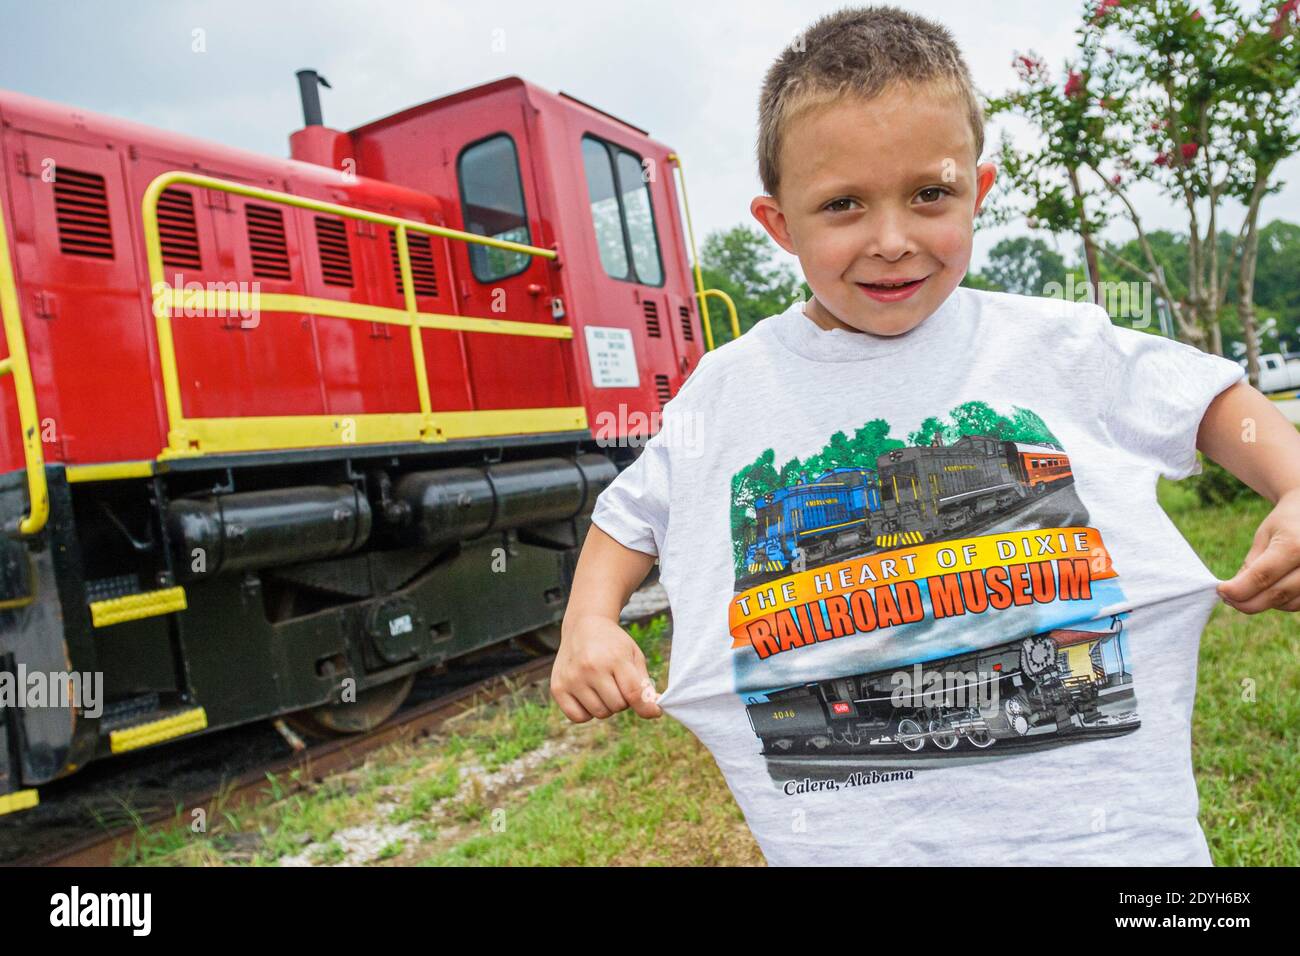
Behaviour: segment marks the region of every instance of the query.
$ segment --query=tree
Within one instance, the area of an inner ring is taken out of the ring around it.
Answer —
[[[989,261],[980,274],[982,279],[1004,291],[1024,295],[1042,296],[1047,283],[1053,281],[1064,283],[1067,271],[1063,258],[1040,238],[1023,236],[1000,240],[990,251]]]
[[[1296,264],[1300,262],[1300,224],[1275,220],[1259,230],[1259,247],[1255,285],[1255,296],[1258,303],[1279,316],[1279,334],[1293,343],[1300,341],[1300,276],[1297,276]]]
[[[990,101],[988,113],[1015,112],[1025,115],[1043,133],[1043,147],[1023,157],[1003,138],[1003,164],[1010,178],[1030,200],[1030,226],[1081,235],[1094,282],[1100,273],[1097,252],[1148,281],[1168,303],[1180,339],[1222,354],[1220,318],[1235,265],[1243,323],[1249,344],[1259,202],[1277,187],[1273,179],[1279,161],[1300,149],[1300,52],[1296,23],[1300,0],[1266,4],[1254,14],[1242,14],[1233,0],[1211,0],[1202,11],[1184,0],[1104,0],[1090,5],[1079,35],[1078,59],[1066,64],[1066,80],[1059,90],[1046,64],[1031,54],[1015,57],[1022,88]],[[1130,197],[1134,185],[1153,183],[1182,206],[1188,221],[1187,261],[1181,274],[1183,295],[1175,295],[1169,264],[1157,257]],[[1093,240],[1099,229],[1117,215],[1131,221],[1140,255],[1130,258]],[[1227,197],[1248,206],[1239,231],[1221,267],[1219,208]]]
[[[801,297],[801,281],[788,265],[774,261],[775,246],[767,235],[747,225],[738,225],[729,230],[712,232],[705,238],[700,255],[704,288],[718,288],[730,295],[736,305],[742,334],[763,318],[782,312],[797,298]],[[731,340],[732,334],[725,307],[716,297],[709,301],[710,322],[715,345]]]

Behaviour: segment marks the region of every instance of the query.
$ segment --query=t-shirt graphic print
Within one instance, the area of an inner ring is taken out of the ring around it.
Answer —
[[[774,784],[788,794],[909,780],[918,772],[1018,755],[1134,732],[1140,725],[1121,580],[1074,484],[1074,465],[1047,423],[1030,409],[970,401],[907,423],[875,419],[829,436],[823,446],[779,465],[770,448],[731,478],[731,519],[735,582],[729,613],[735,686]]]

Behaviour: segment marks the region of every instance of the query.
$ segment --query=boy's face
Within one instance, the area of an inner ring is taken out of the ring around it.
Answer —
[[[779,197],[757,196],[750,205],[753,214],[780,246],[798,257],[814,297],[806,311],[819,326],[890,335],[906,332],[932,314],[951,294],[966,274],[971,256],[973,220],[997,173],[992,163],[975,164],[974,134],[957,98],[931,88],[896,87],[869,101],[847,98],[797,116],[786,129],[781,148]],[[902,289],[880,289],[880,283],[909,282]]]

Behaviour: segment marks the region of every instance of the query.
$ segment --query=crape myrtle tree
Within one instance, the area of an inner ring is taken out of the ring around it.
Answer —
[[[1259,236],[1259,209],[1263,198],[1278,190],[1277,165],[1300,148],[1300,0],[1266,2],[1248,13],[1229,0],[1099,0],[1088,5],[1077,32],[1078,46],[1060,78],[1033,52],[1014,55],[1019,87],[988,102],[989,116],[1008,113],[1024,117],[1041,134],[1038,149],[1019,152],[1004,133],[999,149],[1003,171],[1029,203],[1024,210],[1030,227],[1081,237],[1090,276],[1097,282],[1100,256],[1122,273],[1146,282],[1167,302],[1179,340],[1222,355],[1221,314],[1228,291],[1235,286],[1252,379],[1257,382],[1258,354],[1253,291]],[[1187,218],[1188,251],[1177,278],[1149,240],[1132,198],[1137,188],[1152,184]],[[1134,231],[1139,256],[1127,255],[1096,237],[1112,222],[1126,221]],[[1245,209],[1225,256],[1220,252],[1224,203],[1233,199]]]

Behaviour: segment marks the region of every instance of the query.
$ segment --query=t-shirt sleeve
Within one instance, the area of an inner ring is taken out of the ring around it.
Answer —
[[[1094,307],[1103,325],[1102,332],[1107,348],[1103,411],[1104,424],[1115,443],[1135,455],[1148,459],[1163,476],[1176,481],[1201,472],[1195,439],[1207,408],[1219,394],[1247,376],[1244,369],[1235,362],[1163,336],[1115,325],[1101,307]]]
[[[598,495],[590,520],[627,548],[658,556],[661,552],[667,528],[670,491],[670,464],[668,450],[662,430],[647,442],[634,462],[626,468]]]

